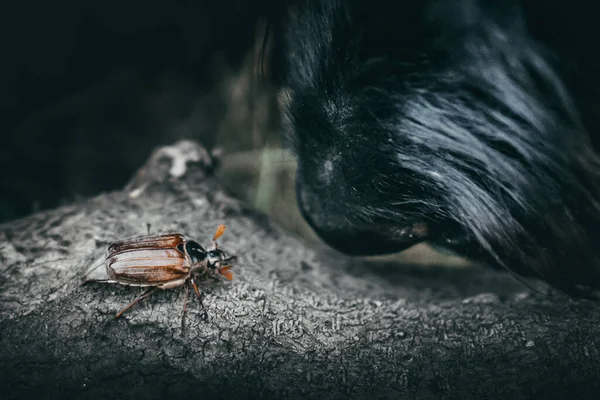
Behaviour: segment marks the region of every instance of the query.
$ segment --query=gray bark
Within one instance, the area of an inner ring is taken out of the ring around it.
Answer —
[[[191,164],[185,174],[175,179],[151,169],[160,167],[152,163],[127,190],[111,193],[0,226],[0,398],[165,398],[189,396],[196,398],[369,398],[457,399],[597,398],[600,374],[600,314],[594,304],[538,293],[504,274],[485,269],[401,268],[352,260],[324,249],[312,247],[226,195],[218,181],[203,175],[201,168]],[[225,223],[228,229],[219,243],[225,250],[238,256],[233,281],[203,287],[209,320],[203,322],[198,304],[191,295],[184,332],[181,328],[182,289],[159,291],[115,320],[114,314],[142,292],[139,288],[96,283],[80,286],[80,278],[113,240],[146,233],[146,222],[155,233],[179,231],[208,245],[218,223]],[[135,198],[128,194],[150,176],[157,177]]]

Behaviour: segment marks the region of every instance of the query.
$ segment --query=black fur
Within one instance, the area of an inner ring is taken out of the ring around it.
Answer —
[[[352,254],[377,254],[401,250],[421,240],[452,247],[460,253],[513,271],[521,275],[538,277],[571,294],[582,294],[581,288],[600,288],[600,178],[600,163],[593,145],[600,125],[599,78],[600,25],[589,16],[594,15],[592,2],[516,0],[498,1],[468,0],[312,0],[292,5],[288,18],[282,20],[283,34],[275,33],[274,64],[283,89],[287,132],[298,159],[297,196],[304,216],[319,235],[336,249]]]

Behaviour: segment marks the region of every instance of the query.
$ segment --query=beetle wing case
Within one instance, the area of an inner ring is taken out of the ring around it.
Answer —
[[[135,237],[114,242],[108,247],[109,257],[114,253],[116,253],[130,250],[143,249],[170,248],[176,248],[178,245],[186,242],[186,237],[181,234],[163,234],[165,235],[143,236]]]
[[[122,284],[136,286],[160,286],[166,283],[184,280],[189,276],[190,268],[190,261],[186,254],[177,249],[178,245],[185,243],[185,236],[178,234],[155,236],[145,236],[123,240],[110,245],[106,263],[107,273],[110,278]]]

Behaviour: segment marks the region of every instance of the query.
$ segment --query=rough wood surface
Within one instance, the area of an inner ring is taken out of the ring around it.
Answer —
[[[2,398],[173,398],[313,398],[502,399],[597,398],[600,384],[600,314],[596,305],[537,294],[506,275],[483,269],[403,268],[352,261],[319,248],[308,248],[303,242],[227,196],[216,180],[204,177],[200,169],[192,165],[182,177],[155,181],[133,199],[126,191],[111,193],[0,226],[0,393]],[[153,232],[180,231],[207,244],[219,222],[228,226],[219,245],[238,256],[234,281],[207,287],[204,301],[210,318],[205,323],[195,302],[189,304],[186,330],[182,333],[180,322],[183,293],[180,289],[160,291],[116,320],[113,314],[140,293],[140,289],[107,284],[78,285],[83,273],[105,250],[110,241],[144,233],[149,222]]]

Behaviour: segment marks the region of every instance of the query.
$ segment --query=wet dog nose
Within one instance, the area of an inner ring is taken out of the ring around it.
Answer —
[[[341,200],[335,201],[330,197],[313,192],[299,184],[297,190],[298,204],[303,217],[322,240],[333,248],[348,255],[359,256],[377,255],[398,252],[406,249],[424,240],[428,234],[426,225],[417,223],[409,224],[397,223],[383,219],[362,219],[358,211],[353,210]]]

